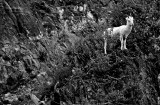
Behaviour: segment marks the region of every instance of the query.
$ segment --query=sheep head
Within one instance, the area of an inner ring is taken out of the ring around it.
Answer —
[[[132,16],[127,16],[129,17],[126,17],[127,24],[132,25],[134,25],[134,21],[133,23],[134,20]]]

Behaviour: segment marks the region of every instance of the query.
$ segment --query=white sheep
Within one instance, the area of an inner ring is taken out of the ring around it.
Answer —
[[[118,38],[121,42],[121,50],[127,49],[126,46],[126,40],[128,36],[131,32],[132,28],[134,24],[133,20],[134,20],[132,16],[128,16],[130,17],[126,17],[127,24],[125,25],[124,25],[117,27],[110,28],[106,29],[103,33],[104,41],[104,49],[105,55],[107,53],[106,50],[107,44],[107,40],[118,40]]]

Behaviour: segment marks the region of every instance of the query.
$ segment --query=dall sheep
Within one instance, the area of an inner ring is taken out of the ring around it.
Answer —
[[[106,48],[107,46],[107,40],[118,40],[118,38],[121,42],[121,50],[123,50],[127,49],[126,46],[126,40],[128,36],[131,32],[132,28],[134,24],[133,20],[134,20],[132,16],[127,16],[129,17],[126,17],[127,24],[125,25],[120,26],[118,27],[108,28],[103,32],[104,44],[104,53],[107,54]]]

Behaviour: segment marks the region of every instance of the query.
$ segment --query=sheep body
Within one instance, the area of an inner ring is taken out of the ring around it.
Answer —
[[[123,35],[128,36],[130,33],[132,29],[132,27],[129,27],[125,25],[123,25],[119,27],[115,27],[114,26],[113,31],[111,35],[113,37],[117,37],[117,35]],[[108,31],[112,30],[110,29],[112,28],[108,28]]]

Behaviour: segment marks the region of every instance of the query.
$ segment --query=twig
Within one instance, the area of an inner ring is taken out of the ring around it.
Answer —
[[[128,76],[123,76],[119,78],[117,78],[107,75],[109,78],[113,79],[118,81],[126,77]]]

